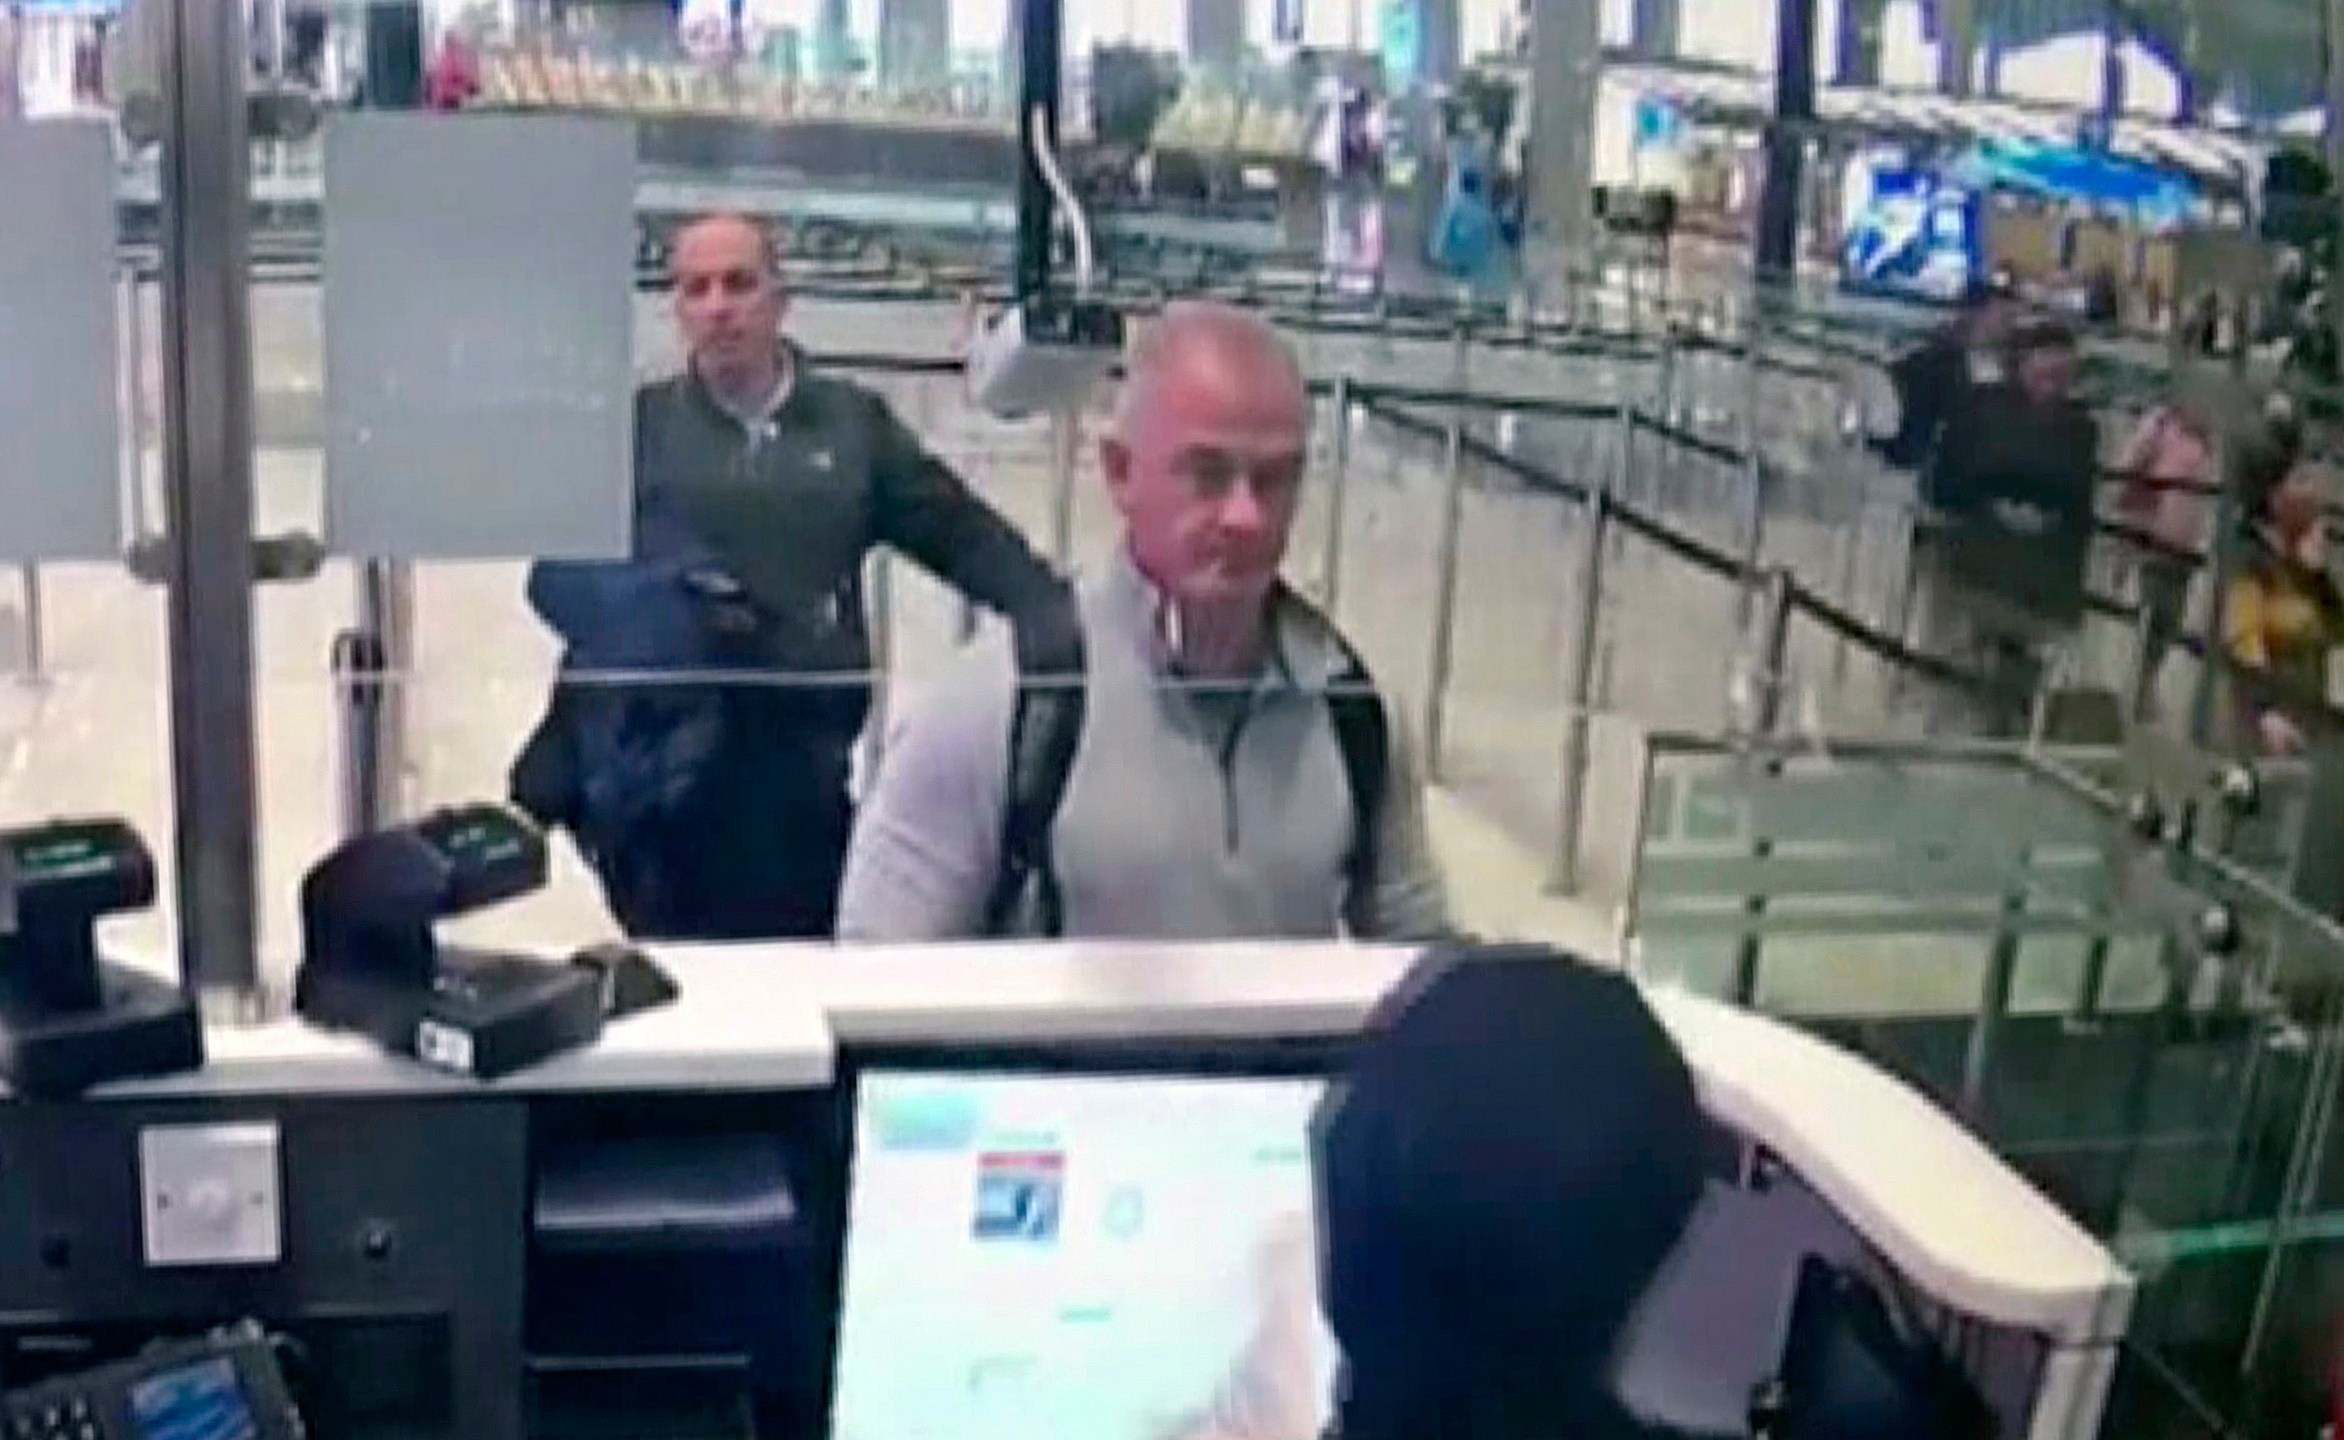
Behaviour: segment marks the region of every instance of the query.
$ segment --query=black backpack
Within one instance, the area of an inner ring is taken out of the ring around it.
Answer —
[[[1064,931],[1064,903],[1051,855],[1051,833],[1067,788],[1081,736],[1086,706],[1086,667],[1081,628],[1069,596],[1066,611],[1046,622],[1019,624],[1015,644],[1019,687],[1010,728],[1006,794],[998,871],[985,911],[984,934],[1006,936],[1029,889],[1033,890],[1040,937],[1060,938]],[[1364,662],[1330,622],[1320,619],[1341,649],[1344,663],[1325,695],[1354,809],[1353,836],[1344,866],[1348,892],[1355,895],[1375,883],[1377,872],[1376,836],[1386,790],[1391,738],[1389,718]],[[1277,603],[1306,607],[1308,603],[1287,591]]]

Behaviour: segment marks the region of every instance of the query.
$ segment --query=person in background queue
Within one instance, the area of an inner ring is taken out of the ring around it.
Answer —
[[[2300,460],[2275,479],[2266,472],[2244,474],[2240,508],[2246,531],[2243,554],[2222,605],[2223,646],[2230,662],[2244,749],[2265,756],[2296,756],[2308,750],[2328,701],[2330,656],[2344,641],[2344,597],[2331,573],[2323,486],[2318,467]]]
[[[1966,408],[1961,431],[1942,454],[1940,506],[1949,524],[1937,547],[1931,648],[1966,665],[1982,678],[1986,691],[1966,710],[1986,734],[2007,737],[2023,735],[2055,660],[2069,648],[2082,622],[2098,468],[2099,443],[2096,418],[2072,393],[2078,355],[2075,334],[2059,321],[2040,318],[2017,328],[2009,345],[2010,380],[1980,391]]]
[[[1340,632],[1278,578],[1307,468],[1307,388],[1291,351],[1262,319],[1224,305],[1175,304],[1139,341],[1101,465],[1125,541],[1079,596],[1080,654],[1044,659],[1028,637],[978,653],[902,719],[856,828],[841,905],[841,939],[911,941],[995,934],[1178,939],[1433,936],[1447,930],[1446,902],[1427,838],[1421,783],[1395,717]]]
[[[2118,516],[2136,536],[2135,593],[2143,612],[2141,664],[2132,710],[2145,716],[2153,707],[2164,662],[2184,629],[2191,587],[2210,537],[2208,492],[2214,487],[2214,405],[2201,387],[2186,387],[2143,417],[2114,466],[2122,484],[2117,505]]]
[[[2002,350],[2018,309],[2008,278],[1999,276],[1972,284],[1962,297],[1960,310],[1950,322],[1934,330],[1890,364],[1887,371],[1897,404],[1898,425],[1894,433],[1875,445],[1879,453],[1892,464],[1920,474],[1924,502],[1937,504],[1932,485],[1943,440],[1977,390],[2002,379]]]
[[[822,937],[830,933],[851,818],[849,759],[871,705],[871,660],[861,570],[873,546],[892,545],[974,600],[1018,618],[1062,615],[1065,586],[1013,528],[922,447],[876,394],[815,371],[780,332],[787,306],[775,244],[755,221],[719,214],[687,225],[672,246],[673,308],[689,357],[681,374],[641,387],[635,398],[635,552],[627,563],[540,562],[530,572],[529,601],[564,643],[563,668],[545,716],[513,767],[512,797],[542,822],[570,830],[627,933],[648,938]]]

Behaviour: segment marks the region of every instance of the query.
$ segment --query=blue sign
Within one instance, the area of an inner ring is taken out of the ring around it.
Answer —
[[[1682,133],[1684,122],[1682,114],[1671,101],[1659,96],[1639,96],[1634,111],[1634,137],[1638,147],[1667,147],[1675,145]]]

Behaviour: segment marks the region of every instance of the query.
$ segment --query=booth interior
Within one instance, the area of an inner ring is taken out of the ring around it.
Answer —
[[[1010,945],[857,952],[805,947],[675,947],[654,952],[679,990],[671,1004],[614,1023],[600,1041],[490,1083],[452,1076],[295,1020],[217,1032],[203,1070],[0,1109],[0,1146],[16,1179],[0,1191],[0,1328],[10,1387],[129,1353],[143,1340],[251,1319],[282,1337],[283,1370],[319,1436],[721,1435],[1157,1434],[1214,1391],[1253,1329],[1262,1271],[1282,1234],[1311,1263],[1310,1113],[1416,954],[1366,946]],[[1896,1366],[1891,1340],[1943,1357],[1994,1413],[1997,1434],[2048,1439],[2096,1434],[2133,1304],[2133,1279],[2111,1254],[1935,1104],[1861,1060],[1779,1022],[1679,991],[1652,989],[1648,999],[1692,1066],[1716,1140],[1708,1200],[1639,1314],[1616,1384],[1631,1408],[1700,1435],[1739,1435],[1786,1363],[1846,1376],[1849,1411],[1800,1433],[1914,1435],[1912,1405],[1943,1404]],[[1311,1373],[1333,1375],[1331,1341],[1320,1338]]]

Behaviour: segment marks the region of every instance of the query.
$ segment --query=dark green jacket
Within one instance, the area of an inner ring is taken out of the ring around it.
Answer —
[[[642,387],[635,398],[638,535],[671,524],[707,548],[719,568],[742,586],[765,622],[772,668],[802,675],[867,677],[873,666],[862,586],[862,566],[873,546],[890,546],[987,608],[1018,618],[1050,604],[1062,589],[1054,574],[1011,524],[975,494],[904,426],[880,396],[846,380],[820,375],[793,352],[796,379],[788,397],[767,423],[751,426],[720,406],[691,373]],[[834,721],[849,738],[863,724],[869,686],[855,683]]]

